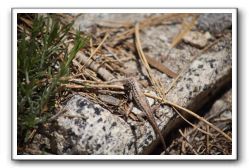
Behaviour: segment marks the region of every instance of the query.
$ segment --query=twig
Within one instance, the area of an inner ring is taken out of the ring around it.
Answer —
[[[81,67],[79,65],[79,63],[83,63],[84,65],[89,67],[89,68],[95,72],[101,77],[105,80],[107,81],[111,80],[115,78],[108,70],[102,67],[99,67],[101,66],[97,63],[92,61],[94,60],[90,59],[89,61],[89,57],[85,56],[85,54],[81,51],[80,51],[76,54],[76,58],[73,60],[73,64],[77,66],[77,67]],[[69,49],[74,47],[70,44],[69,47]],[[82,69],[82,68],[83,67],[79,68]]]
[[[170,49],[173,48],[178,44],[179,44],[179,41],[180,43],[182,39],[195,25],[196,20],[198,17],[198,15],[194,15],[190,23],[187,22],[187,21],[182,24],[182,30],[174,39],[171,44]]]
[[[99,88],[104,89],[104,88],[115,89],[123,89],[123,87],[119,85],[89,85],[85,84],[87,85],[72,84],[63,84],[61,85],[67,88],[76,89],[88,89],[97,88],[95,89]]]
[[[175,13],[173,14],[169,14],[157,16],[152,16],[148,18],[147,18],[140,22],[141,27],[144,28],[151,26],[155,26],[159,24],[163,24],[163,21],[167,20],[168,21],[172,21],[178,19],[183,19],[181,18],[191,15],[189,14],[183,14]],[[115,45],[121,41],[130,37],[135,31],[133,28],[131,28],[116,37],[115,41],[113,42],[113,46]]]
[[[177,74],[171,70],[163,64],[160,62],[152,58],[148,55],[144,54],[144,55],[146,58],[149,65],[154,68],[164,73],[170,77],[174,78],[177,77]],[[133,52],[135,52],[135,48],[134,48],[132,43],[128,42],[126,44],[127,49],[128,48]],[[124,50],[120,51],[127,55],[126,51]]]
[[[55,120],[61,115],[66,112],[68,111],[65,109],[63,109],[61,110],[56,114],[48,119],[47,121],[48,123],[54,121]]]
[[[155,86],[158,93],[162,98],[164,94],[163,93],[161,89],[161,88],[158,83],[155,79],[151,71],[150,67],[144,54],[142,48],[140,40],[139,29],[139,24],[136,24],[135,27],[135,32],[136,42],[135,40],[137,50],[140,58],[147,71],[149,79],[150,79],[151,83]]]
[[[232,138],[225,133],[217,127],[203,118],[204,117],[201,117],[195,113],[190,110],[189,110],[174,103],[166,100],[167,99],[163,99],[157,96],[152,95],[147,93],[145,93],[146,96],[156,99],[162,102],[162,103],[170,105],[176,108],[184,111],[201,121],[202,121],[214,129],[221,134],[230,141],[232,141]]]
[[[203,130],[204,129],[201,129],[189,121],[182,115],[181,114],[174,106],[173,108],[180,117],[189,124],[195,129],[196,129],[201,132],[208,135],[213,136],[212,134],[208,132]]]
[[[210,147],[209,142],[210,144],[209,139],[209,135],[207,134],[206,136],[207,142],[206,146],[207,144],[207,154],[210,154]],[[209,125],[207,125],[206,128],[207,128],[207,132],[209,132]]]
[[[179,128],[179,132],[183,138],[184,138],[186,142],[194,153],[195,155],[199,155],[198,154],[191,144],[190,144],[185,136]]]
[[[150,65],[156,69],[164,73],[170,77],[175,78],[178,76],[177,73],[174,72],[168,68],[158,61],[146,55],[145,56],[149,64]]]
[[[201,54],[202,54],[212,47],[220,41],[224,36],[223,35],[217,39],[209,45],[202,49]]]
[[[100,48],[109,35],[110,34],[106,33],[103,39],[96,49],[93,51],[87,61],[85,62],[80,70],[83,69],[84,69],[85,65],[88,64],[88,63],[90,60],[96,53]]]
[[[35,135],[37,131],[36,127],[35,130],[34,128],[28,137],[28,142],[31,142]]]
[[[207,121],[211,121],[210,120],[224,112],[226,109],[222,110],[221,111],[210,116],[206,118]],[[202,125],[203,127],[203,123],[198,123],[200,124],[196,127],[198,128],[195,128],[188,132],[188,135],[192,134],[196,129],[201,127]]]

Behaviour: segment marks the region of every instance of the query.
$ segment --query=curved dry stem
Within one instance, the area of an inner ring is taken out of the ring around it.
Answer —
[[[203,122],[211,127],[221,134],[227,139],[230,141],[232,141],[232,138],[225,133],[217,127],[208,121],[206,120],[202,117],[188,109],[185,108],[181,106],[169,101],[165,99],[159,98],[161,97],[150,95],[152,94],[145,93],[146,96],[156,99],[160,101],[164,104],[167,104],[172,106],[176,108],[184,111],[185,112],[186,112],[192,116]]]

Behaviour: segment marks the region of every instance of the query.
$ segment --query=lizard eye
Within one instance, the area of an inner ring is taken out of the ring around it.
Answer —
[[[123,85],[125,90],[130,90],[130,87],[128,83],[124,83],[124,85]]]

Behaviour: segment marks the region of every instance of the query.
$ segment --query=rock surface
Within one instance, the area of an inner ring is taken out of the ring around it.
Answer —
[[[183,37],[184,42],[188,43],[198,48],[203,48],[207,45],[208,41],[208,40],[212,38],[210,34],[209,33],[209,32],[204,33],[206,34],[195,31],[190,31],[187,35]]]
[[[57,119],[58,125],[59,130],[53,133],[54,140],[56,141],[55,145],[52,147],[54,152],[58,154],[103,154],[129,154],[134,153],[134,138],[132,132],[128,123],[127,123],[121,118],[117,116],[113,115],[107,110],[98,105],[93,103],[87,99],[79,95],[75,95],[70,99],[65,107],[65,109],[68,111]]]
[[[208,31],[213,34],[218,34],[222,32],[226,29],[231,27],[232,25],[232,14],[226,13],[208,13],[204,14],[201,14],[197,21],[197,27],[205,31]]]
[[[58,121],[59,131],[54,133],[54,137],[57,143],[55,150],[57,154],[138,154],[142,153],[146,154],[150,152],[159,141],[155,136],[153,129],[147,121],[141,126],[139,123],[128,119],[126,123],[122,118],[114,115],[108,111],[84,98],[76,95],[69,101],[65,107],[68,111],[65,116],[58,117]],[[201,56],[194,61],[186,72],[168,94],[167,99],[172,102],[192,110],[197,110],[203,106],[218,90],[231,81],[231,53],[226,48],[218,52],[212,52]],[[157,121],[159,128],[163,130],[164,134],[168,134],[176,125],[178,123],[174,118],[174,113],[171,107],[165,106],[159,110],[159,119]]]
[[[51,133],[50,146],[54,154],[89,154],[93,155],[104,154],[123,154],[127,155],[138,154],[150,154],[160,142],[156,137],[153,129],[147,121],[141,122],[130,119],[125,120],[121,117],[114,114],[84,97],[75,94],[67,103],[64,108],[68,111],[57,119],[56,129]],[[169,55],[164,55],[168,50],[172,39],[180,32],[181,26],[178,24],[162,25],[151,27],[141,30],[141,41],[144,51],[155,59],[159,60],[163,57],[167,57],[162,63],[174,71],[179,72],[185,65],[190,64],[187,70],[181,76],[173,88],[167,93],[167,100],[197,112],[206,103],[216,95],[218,91],[231,82],[232,74],[231,76],[232,64],[231,51],[232,43],[231,34],[229,33],[208,52],[199,56],[192,63],[193,55],[199,54],[199,49],[186,44],[182,44],[172,49]],[[149,15],[150,14],[85,14],[77,18],[75,24],[75,28],[79,28],[85,32],[93,32],[96,25],[99,24],[103,25],[109,23],[104,21],[112,21],[134,23]],[[213,35],[218,34],[231,27],[231,15],[227,14],[201,14],[197,22],[197,27],[205,32],[208,31]],[[170,106],[164,105],[156,112],[156,121],[165,136],[181,123],[182,119],[178,117]],[[161,73],[154,69],[152,69],[153,74],[160,78],[166,89],[173,80],[166,75]],[[133,66],[134,71],[138,72],[137,64],[133,62],[128,63]],[[202,48],[209,44],[198,42],[197,44]],[[155,102],[150,100],[152,104]]]

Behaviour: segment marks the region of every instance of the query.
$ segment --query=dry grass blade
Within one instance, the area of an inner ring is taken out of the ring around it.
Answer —
[[[198,115],[190,110],[180,106],[174,103],[161,98],[160,97],[151,95],[147,93],[145,93],[146,96],[156,99],[162,102],[162,103],[170,105],[176,108],[184,111],[185,112],[186,112],[192,116],[203,122],[211,127],[221,134],[230,141],[232,141],[232,138],[225,133],[217,127],[208,121]]]
[[[128,28],[132,26],[132,23],[128,21],[115,21],[107,20],[103,20],[99,22],[96,24],[99,26],[105,27],[116,28]]]
[[[221,40],[222,40],[224,36],[221,36],[221,37],[217,39],[209,45],[202,49],[201,54],[205,52],[215,45]]]
[[[105,89],[105,88],[112,89],[123,89],[123,87],[119,85],[96,85],[90,84],[92,85],[87,85],[71,84],[62,84],[61,86],[68,88],[75,89],[91,89],[95,88],[98,89],[96,88]]]
[[[181,114],[174,106],[173,108],[178,115],[185,121],[195,129],[196,129],[201,132],[210,136],[214,136],[212,134],[208,132],[203,130],[195,125],[189,121],[182,115]]]
[[[208,155],[210,152],[210,141],[209,137],[210,139],[209,135],[206,135],[207,143],[206,144],[207,148],[206,146],[207,150]],[[207,127],[207,132],[209,132],[209,126],[207,124],[206,129]]]
[[[198,154],[191,144],[189,143],[187,138],[180,129],[179,132],[183,138],[184,138],[186,142],[192,150],[193,151],[195,155],[199,155]]]
[[[179,41],[180,43],[182,39],[195,25],[196,21],[198,17],[198,15],[194,15],[192,18],[191,22],[190,23],[186,23],[186,20],[182,25],[182,29],[180,33],[175,37],[171,44],[170,49],[173,48],[178,44],[179,44]]]
[[[33,22],[30,20],[23,17],[20,17],[20,21],[21,20],[30,27],[32,26]]]
[[[82,69],[82,68],[81,64],[85,64],[85,66],[86,66],[90,69],[95,72],[102,78],[106,81],[108,81],[114,79],[115,79],[115,78],[112,73],[111,73],[106,69],[102,67],[100,67],[99,63],[95,62],[94,63],[92,59],[89,60],[89,57],[85,56],[85,54],[81,51],[79,51],[76,56],[74,60],[73,61],[74,66],[78,67],[78,69]],[[73,47],[70,43],[69,48],[69,49]],[[78,70],[80,74],[82,74],[81,71]],[[84,71],[84,75],[86,75],[86,71]],[[90,76],[89,76],[89,77],[93,78]]]
[[[223,112],[225,111],[223,110],[218,113],[214,113],[216,114],[210,116],[207,118],[205,119],[208,121],[209,121],[215,117],[218,116]],[[189,135],[196,131],[196,129],[202,127],[203,125],[203,123],[198,123],[200,124],[196,127],[198,128],[193,128],[192,130],[188,132],[188,136]]]
[[[154,76],[152,75],[150,67],[144,54],[142,48],[140,40],[139,31],[139,24],[136,24],[135,27],[135,34],[136,40],[135,38],[136,42],[135,40],[137,50],[140,58],[143,64],[144,65],[149,76],[148,76],[152,84],[155,86],[158,93],[162,98],[163,96],[164,95],[162,90],[160,89],[162,88],[154,78]]]
[[[161,15],[157,16],[157,15],[152,16],[140,22],[141,27],[144,28],[151,26],[155,26],[161,24],[163,24],[164,21],[170,21],[179,20],[185,17],[190,15],[191,14],[177,13],[172,13],[174,14],[169,14]],[[130,36],[135,32],[133,28],[131,28],[129,29],[118,36],[113,43],[113,45],[115,45],[119,42],[123,40],[128,38]]]
[[[88,63],[91,59],[96,53],[100,48],[105,41],[109,35],[110,34],[106,33],[103,39],[96,49],[92,52],[86,63],[82,66],[82,69],[84,69],[85,65],[89,64]]]
[[[65,109],[61,109],[60,111],[51,117],[49,118],[47,122],[51,122],[57,119],[58,117],[68,111]]]
[[[166,104],[168,104],[184,111],[196,118],[201,121],[202,121],[214,129],[225,137],[230,141],[232,141],[232,138],[225,133],[217,127],[203,118],[204,117],[201,117],[195,113],[189,110],[178,105],[173,103],[166,100],[164,100],[162,101]]]

